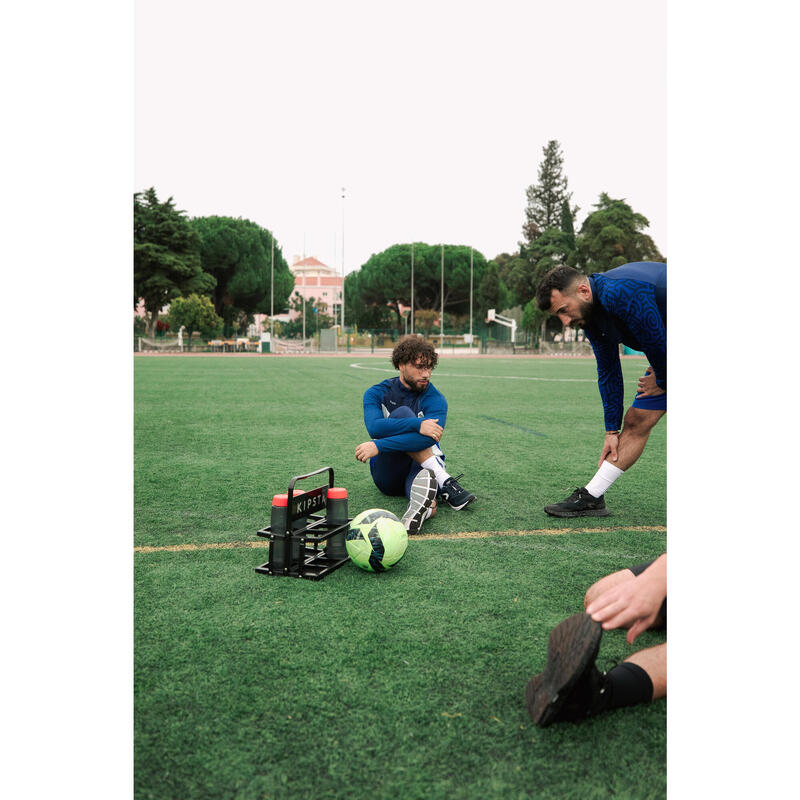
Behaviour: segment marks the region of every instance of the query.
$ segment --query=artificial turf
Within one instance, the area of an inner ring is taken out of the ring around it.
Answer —
[[[611,517],[556,521],[541,510],[592,476],[602,438],[602,412],[591,360],[442,358],[432,379],[450,402],[443,447],[450,467],[480,499],[461,513],[445,508],[423,528],[423,533],[485,532],[480,538],[413,539],[403,560],[386,574],[367,574],[349,563],[320,582],[256,575],[252,568],[266,560],[266,550],[230,549],[140,551],[135,554],[135,791],[136,798],[517,798],[664,797],[666,792],[666,701],[615,711],[576,725],[532,726],[522,700],[526,680],[544,667],[548,632],[565,617],[581,609],[584,590],[603,574],[656,556],[666,548],[665,425],[657,426],[640,462],[608,494]],[[361,417],[361,397],[366,387],[394,373],[387,359],[355,355],[351,359],[302,357],[161,357],[135,359],[135,545],[152,547],[256,541],[255,531],[269,522],[270,498],[295,476],[329,464],[349,494],[350,514],[375,506],[403,512],[405,500],[381,496],[352,452],[367,437]],[[664,634],[645,633],[630,647],[620,630],[604,634],[599,665],[664,640]],[[629,396],[645,362],[634,358],[623,363]],[[510,531],[583,530],[589,526],[599,532],[505,535]]]

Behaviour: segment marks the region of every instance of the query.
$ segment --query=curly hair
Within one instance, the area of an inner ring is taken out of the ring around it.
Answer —
[[[559,265],[548,271],[543,277],[537,289],[536,295],[537,305],[541,311],[549,311],[551,304],[551,296],[553,290],[557,290],[563,293],[568,289],[576,282],[581,279],[586,279],[586,276],[578,270],[565,265]]]
[[[392,364],[397,369],[402,364],[410,363],[417,366],[429,367],[434,369],[439,359],[433,344],[414,334],[402,337],[392,351]]]

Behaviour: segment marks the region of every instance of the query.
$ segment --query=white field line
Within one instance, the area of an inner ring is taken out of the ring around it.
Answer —
[[[562,528],[527,530],[483,531],[472,531],[453,533],[415,535],[411,541],[455,540],[500,537],[541,536],[595,533],[611,533],[623,531],[667,533],[666,526],[618,526],[620,527],[572,528]],[[134,553],[175,552],[227,549],[266,549],[270,543],[266,540],[219,543],[205,543],[158,546],[142,546],[134,547]]]
[[[531,381],[556,382],[583,382],[596,383],[596,379],[580,379],[558,378],[551,378],[527,376],[506,376],[467,374],[439,372],[434,373],[436,378],[442,377],[476,378],[485,379],[501,379]],[[348,366],[352,368],[389,373],[396,373],[394,369],[366,366],[356,363],[352,363]]]

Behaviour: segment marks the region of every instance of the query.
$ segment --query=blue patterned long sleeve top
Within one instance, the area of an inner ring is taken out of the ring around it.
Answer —
[[[363,399],[364,422],[370,436],[375,443],[380,453],[395,452],[416,452],[436,445],[436,440],[418,433],[423,419],[438,419],[438,424],[445,428],[448,405],[443,395],[430,382],[424,392],[419,393],[405,387],[399,377],[393,377],[371,387],[365,393]],[[415,416],[406,418],[389,418],[389,414],[400,406],[408,406]]]
[[[666,264],[658,262],[633,262],[602,273],[593,273],[589,278],[594,300],[591,319],[584,328],[596,358],[599,389],[603,404],[606,430],[619,430],[623,421],[624,389],[619,353],[619,343],[644,352],[655,373],[657,384],[666,391],[667,379],[667,353]]]

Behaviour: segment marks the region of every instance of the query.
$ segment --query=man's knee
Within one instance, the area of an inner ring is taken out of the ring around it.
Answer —
[[[627,568],[605,576],[597,581],[585,592],[584,603],[585,608],[589,606],[595,599],[609,589],[617,585],[635,577],[633,572]]]
[[[647,435],[665,413],[664,411],[649,410],[630,407],[626,413],[624,418],[623,431],[629,435]]]
[[[434,455],[434,452],[432,448],[428,448],[421,451],[413,452],[405,453],[418,464],[422,464]]]
[[[373,481],[378,489],[384,494],[392,496],[399,496],[405,494],[405,479],[413,462],[407,455],[399,453],[382,453],[370,460],[370,470]]]

